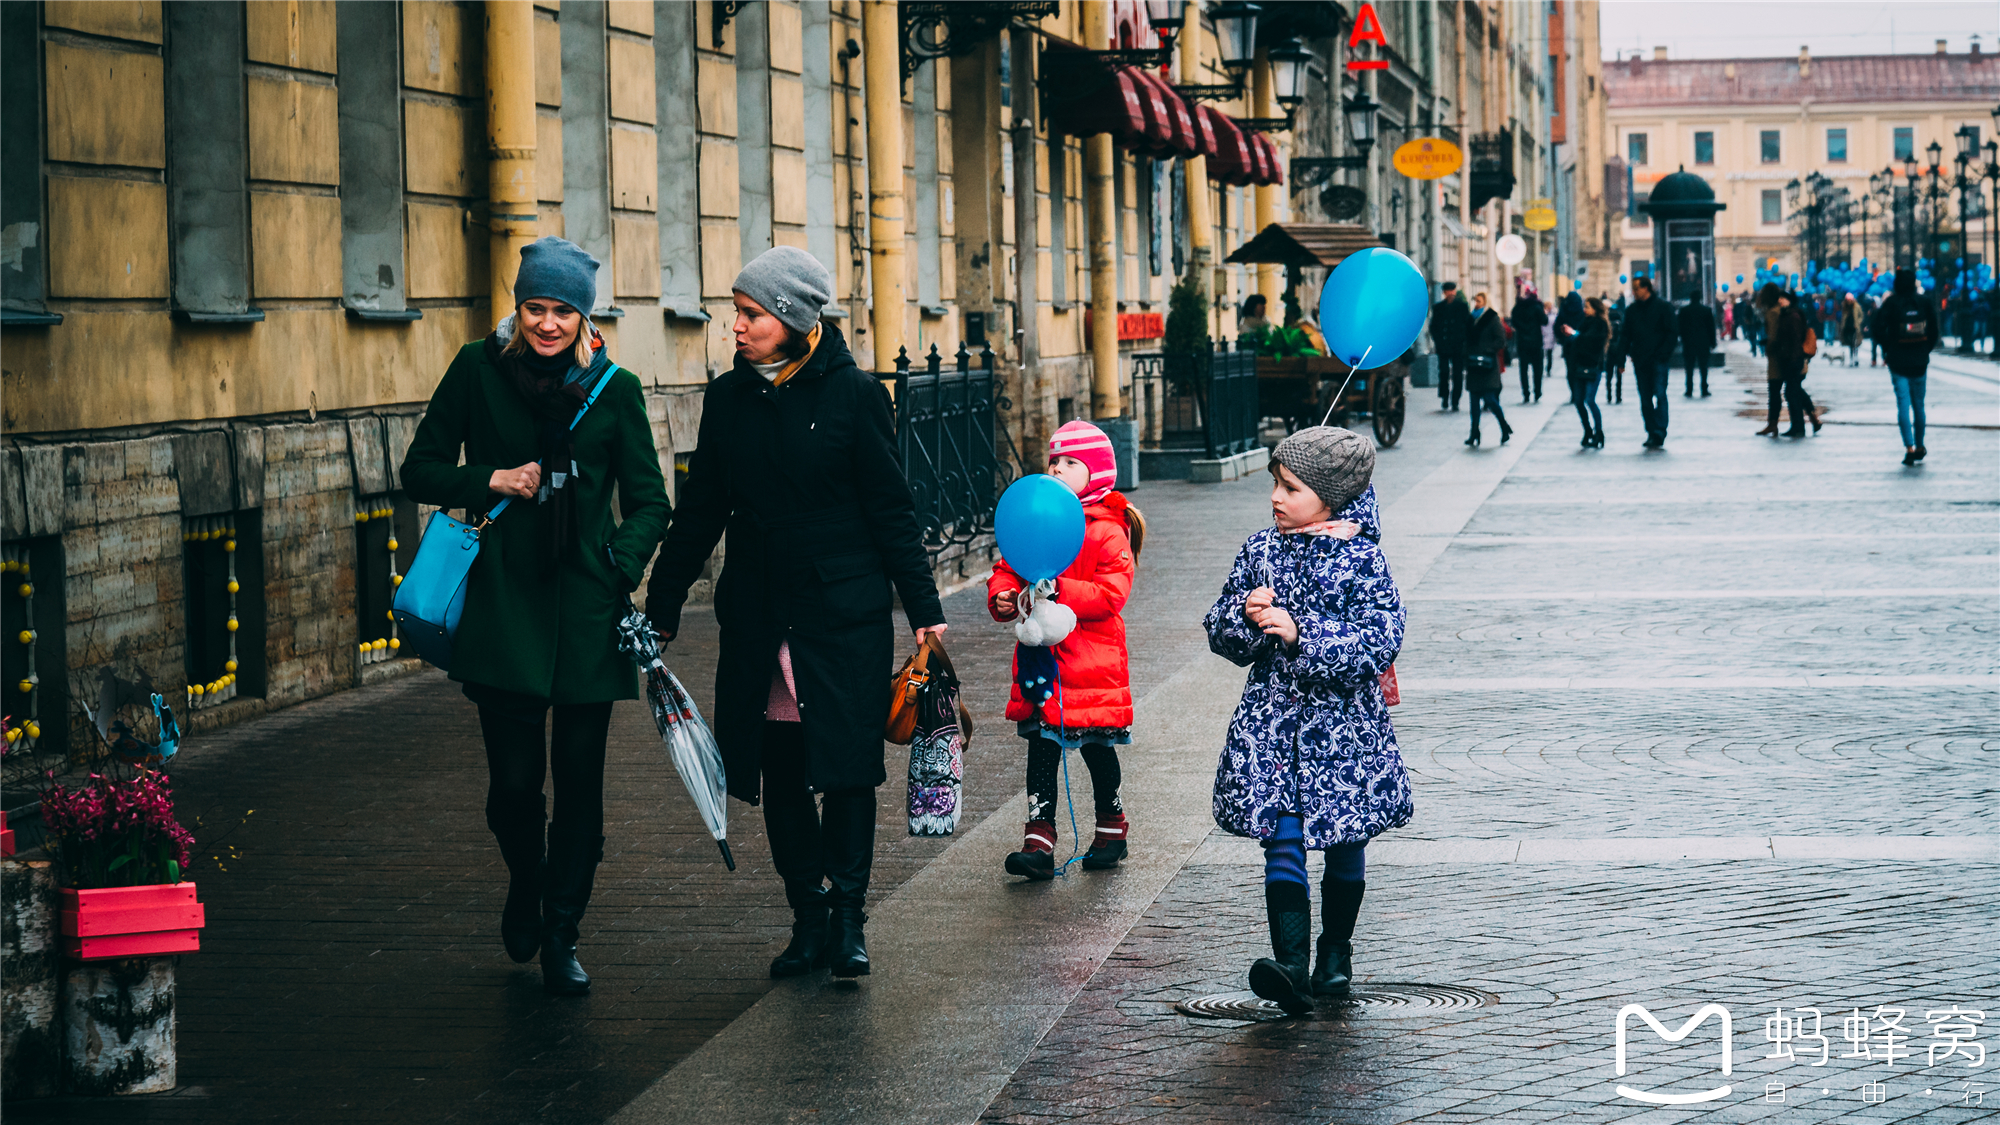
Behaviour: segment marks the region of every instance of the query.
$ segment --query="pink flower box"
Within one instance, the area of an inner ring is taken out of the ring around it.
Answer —
[[[60,888],[59,920],[63,954],[79,960],[87,961],[196,952],[199,948],[199,932],[205,923],[205,910],[196,899],[196,884],[186,881],[172,884],[79,890]]]

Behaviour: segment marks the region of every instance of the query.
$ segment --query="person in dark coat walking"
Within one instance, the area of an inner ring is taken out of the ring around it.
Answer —
[[[1606,351],[1605,374],[1606,404],[1622,404],[1622,392],[1623,376],[1626,359],[1624,332],[1625,307],[1622,294],[1616,301],[1608,306],[1610,337]]]
[[[1534,290],[1528,288],[1515,303],[1509,317],[1515,336],[1523,405],[1540,400],[1546,361],[1543,346],[1543,328],[1548,322],[1547,312]]]
[[[511,875],[501,926],[503,945],[516,963],[541,955],[545,991],[559,995],[583,995],[591,983],[576,958],[579,929],[603,854],[603,774],[612,702],[638,698],[636,669],[616,646],[617,626],[671,515],[639,377],[616,367],[584,312],[595,302],[597,260],[561,238],[543,238],[524,248],[514,287],[518,307],[486,338],[461,347],[434,393],[399,472],[410,500],[479,515],[508,497],[509,507],[483,528],[453,646],[450,674],[478,709],[489,769],[486,819]],[[543,783],[554,779],[554,815],[545,821]],[[612,516],[614,491],[622,519]]]
[[[1579,317],[1579,324],[1573,328],[1566,324],[1558,324],[1558,333],[1565,335],[1564,354],[1566,376],[1572,393],[1572,404],[1576,409],[1583,427],[1582,448],[1602,448],[1604,438],[1601,412],[1594,400],[1610,330],[1604,302],[1593,297],[1588,303],[1588,311]]]
[[[1465,388],[1467,347],[1471,316],[1455,282],[1446,281],[1442,286],[1442,298],[1432,307],[1429,328],[1439,361],[1439,389],[1441,409],[1456,411]]]
[[[1632,286],[1637,299],[1626,311],[1624,322],[1624,346],[1633,363],[1635,388],[1639,392],[1642,416],[1648,436],[1645,448],[1663,449],[1668,430],[1668,400],[1666,392],[1670,359],[1678,335],[1678,327],[1673,309],[1657,296],[1650,278],[1633,278]]]
[[[1935,305],[1918,294],[1914,270],[1898,269],[1894,277],[1892,292],[1872,320],[1870,336],[1881,348],[1890,372],[1898,407],[1898,424],[1906,450],[1904,465],[1911,465],[1925,458],[1925,395],[1928,360],[1941,338]]]
[[[1709,356],[1718,339],[1714,313],[1704,301],[1690,300],[1678,310],[1677,317],[1686,380],[1684,397],[1693,397],[1694,393],[1696,368],[1700,370],[1700,392],[1702,397],[1710,397],[1709,378]]]
[[[876,823],[875,789],[885,781],[884,733],[895,644],[892,586],[918,636],[943,632],[945,620],[904,471],[895,453],[889,395],[878,380],[858,368],[838,328],[819,319],[832,295],[831,275],[806,251],[780,245],[753,260],[734,281],[736,360],[731,370],[709,383],[681,504],[649,583],[646,613],[665,640],[676,634],[688,591],[724,534],[728,540],[714,602],[721,635],[714,718],[731,796],[763,807],[772,855],[794,913],[793,941],[771,965],[772,977],[800,975],[825,966],[842,978],[870,972],[863,931]]]
[[[1467,389],[1471,399],[1470,434],[1464,444],[1476,448],[1481,442],[1480,426],[1482,407],[1491,412],[1500,425],[1502,445],[1509,441],[1512,432],[1499,402],[1505,363],[1505,332],[1499,313],[1488,305],[1487,295],[1482,292],[1474,297],[1474,317],[1469,339],[1467,366]]]
[[[1807,316],[1813,311],[1810,305],[1793,294],[1780,292],[1775,301],[1777,311],[1769,340],[1768,354],[1780,381],[1791,424],[1783,436],[1798,438],[1806,436],[1805,423],[1810,419],[1815,435],[1822,425],[1812,402],[1802,386],[1809,360],[1803,349],[1811,326]]]

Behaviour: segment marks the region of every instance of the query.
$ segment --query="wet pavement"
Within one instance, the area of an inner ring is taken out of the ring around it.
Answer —
[[[184,808],[202,815],[204,950],[180,963],[181,1091],[165,1097],[7,1104],[9,1118],[82,1122],[972,1121],[1389,1122],[1416,1120],[1979,1120],[2000,1118],[2000,1102],[1963,1106],[1980,1074],[1960,1056],[1926,1067],[1927,1012],[1954,1004],[2000,1017],[2000,907],[1995,908],[1996,631],[2000,631],[2000,366],[1939,360],[1928,462],[1903,470],[1886,376],[1816,365],[1808,385],[1829,409],[1821,435],[1798,442],[1753,438],[1764,392],[1761,364],[1737,356],[1710,401],[1675,398],[1668,451],[1643,454],[1635,395],[1606,410],[1608,449],[1583,453],[1567,406],[1508,407],[1520,431],[1509,446],[1460,447],[1465,417],[1431,413],[1432,392],[1415,388],[1406,440],[1380,458],[1389,554],[1411,608],[1397,730],[1416,785],[1418,819],[1377,843],[1355,948],[1367,1005],[1305,1021],[1197,1020],[1173,1004],[1236,991],[1266,945],[1256,849],[1211,832],[1206,780],[1240,673],[1207,654],[1197,625],[1237,544],[1266,519],[1261,477],[1220,486],[1148,485],[1133,495],[1153,524],[1128,617],[1141,719],[1125,768],[1135,856],[1125,870],[1024,888],[998,870],[1018,838],[1021,744],[1000,721],[1010,638],[982,616],[977,587],[949,600],[952,650],[981,731],[967,754],[967,815],[954,841],[905,836],[894,781],[883,790],[870,945],[879,971],[857,987],[765,978],[790,922],[754,809],[730,804],[737,873],[725,872],[636,703],[616,708],[607,781],[609,845],[582,944],[597,987],[583,1002],[544,999],[536,969],[506,962],[495,933],[505,877],[483,823],[484,772],[473,710],[440,675],[428,672],[282,712],[192,743],[177,779]],[[1714,1023],[1672,1048],[1635,1021],[1630,1075],[1613,1074],[1613,1019],[1620,1005],[1642,1002],[1671,1030],[1709,1001],[1734,1014],[1735,1075],[1716,1077]],[[1901,1006],[1917,1054],[1891,1063],[1843,1058],[1842,1017]],[[1824,1011],[1831,1061],[1768,1060],[1765,1019],[1807,1005]],[[700,700],[710,697],[714,620],[694,613],[669,658]],[[1729,1097],[1673,1111],[1650,1109],[1614,1089],[1705,1090],[1728,1081]]]

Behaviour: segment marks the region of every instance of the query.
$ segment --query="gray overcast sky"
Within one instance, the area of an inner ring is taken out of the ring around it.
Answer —
[[[1655,46],[1667,46],[1670,58],[1706,58],[1795,56],[1802,43],[1816,56],[1933,52],[1937,38],[1945,38],[1952,54],[1969,51],[1971,34],[1980,33],[1982,52],[2000,51],[2000,1],[1930,2],[1923,0],[1741,0],[1725,3],[1706,0],[1606,0],[1601,5],[1601,42],[1604,58],[1630,57],[1635,48],[1649,59]]]

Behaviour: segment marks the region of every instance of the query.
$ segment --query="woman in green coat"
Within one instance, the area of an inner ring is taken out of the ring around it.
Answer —
[[[578,929],[602,855],[605,748],[612,701],[638,698],[635,667],[616,647],[616,630],[671,514],[639,378],[611,363],[602,339],[583,313],[595,300],[597,260],[560,238],[544,238],[524,248],[514,290],[517,308],[488,338],[465,345],[445,372],[401,468],[405,490],[414,501],[463,510],[474,520],[506,497],[511,504],[482,531],[480,553],[471,571],[449,672],[478,707],[490,770],[486,815],[511,875],[500,928],[506,950],[516,963],[541,955],[546,991],[578,996],[590,983],[575,957]],[[544,826],[544,772],[554,773],[555,811]],[[545,718],[553,707],[553,737],[544,744]],[[614,488],[623,522],[612,515]]]

